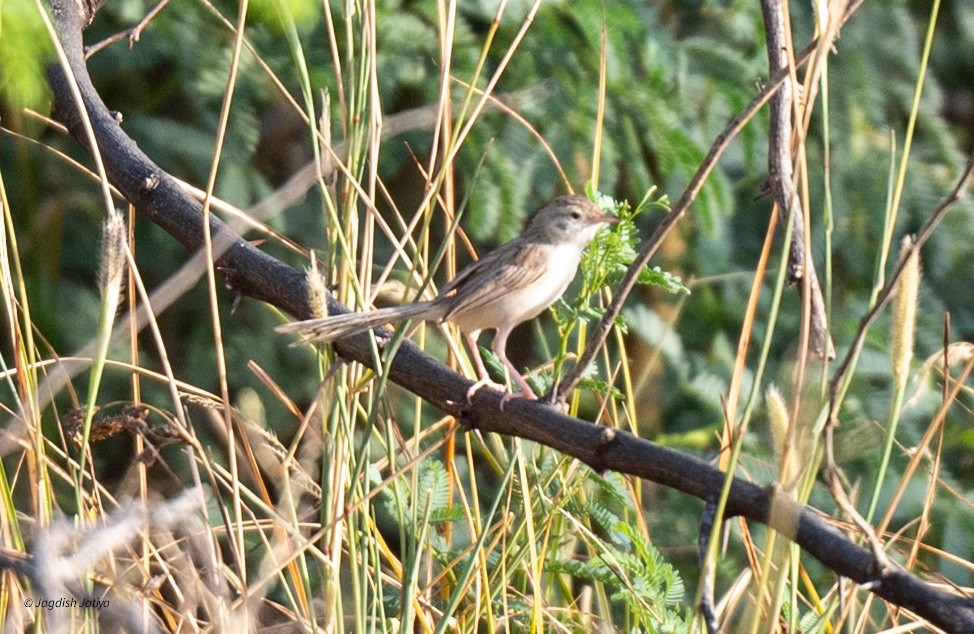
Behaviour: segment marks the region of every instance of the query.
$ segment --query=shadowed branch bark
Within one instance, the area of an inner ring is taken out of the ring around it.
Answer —
[[[572,456],[599,470],[612,470],[647,479],[704,500],[719,493],[726,474],[702,460],[621,432],[564,415],[540,402],[515,399],[499,410],[501,394],[486,389],[479,391],[470,406],[461,406],[472,383],[405,341],[390,367],[390,379],[444,411],[487,431],[534,440]],[[69,62],[69,68],[53,67],[48,76],[54,93],[55,113],[79,143],[91,150],[81,123],[79,108],[72,97],[67,72],[76,77],[110,181],[140,213],[166,230],[192,253],[201,248],[203,227],[200,204],[189,196],[130,140],[93,88],[85,66],[81,31],[93,16],[91,6],[80,0],[51,0],[55,24]],[[968,599],[939,589],[906,571],[896,570],[876,579],[873,555],[849,541],[824,515],[776,494],[774,487],[764,488],[735,478],[725,512],[770,525],[793,540],[831,570],[858,583],[870,583],[869,589],[880,597],[905,608],[950,632],[974,632],[974,603]],[[218,255],[217,265],[231,291],[266,302],[301,318],[311,317],[304,274],[253,247],[212,215],[210,228]],[[367,334],[337,341],[334,348],[343,358],[372,366],[372,354]],[[348,311],[331,298],[328,308],[335,313]]]
[[[772,97],[770,103],[769,140],[769,181],[781,218],[781,226],[786,227],[790,219],[792,226],[789,254],[788,285],[797,286],[804,303],[808,304],[809,316],[808,335],[811,348],[820,358],[831,359],[835,356],[834,347],[829,334],[825,302],[810,253],[806,253],[806,222],[804,210],[794,184],[792,137],[793,133],[792,118],[794,90],[789,77]],[[773,76],[783,72],[790,74],[789,69],[783,12],[780,0],[762,0],[761,5],[764,19],[769,63],[769,74]]]

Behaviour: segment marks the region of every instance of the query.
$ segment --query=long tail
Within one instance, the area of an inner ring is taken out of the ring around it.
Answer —
[[[432,302],[418,302],[385,308],[365,313],[353,312],[285,324],[277,327],[276,331],[283,333],[297,333],[314,342],[329,342],[377,327],[387,323],[413,319],[433,320],[441,318],[444,311]]]

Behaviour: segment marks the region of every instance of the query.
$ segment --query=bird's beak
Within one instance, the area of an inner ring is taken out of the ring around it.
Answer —
[[[616,216],[609,214],[601,214],[601,215],[593,217],[591,221],[592,224],[606,224],[604,223],[613,224],[619,222],[620,218]]]

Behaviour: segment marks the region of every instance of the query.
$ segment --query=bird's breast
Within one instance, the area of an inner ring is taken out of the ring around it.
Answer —
[[[565,291],[577,272],[581,251],[576,245],[570,244],[543,245],[542,260],[544,264],[540,275],[532,276],[530,281],[515,288],[511,288],[497,300],[472,311],[459,311],[449,318],[463,331],[470,332],[477,330],[510,328],[535,317],[555,302]]]

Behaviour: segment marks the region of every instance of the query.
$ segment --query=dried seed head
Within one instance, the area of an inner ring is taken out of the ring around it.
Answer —
[[[311,264],[306,275],[309,293],[309,305],[311,312],[311,318],[318,318],[328,316],[328,307],[327,302],[328,296],[327,285],[325,279],[318,271],[316,258],[312,252]]]
[[[907,262],[896,288],[893,300],[892,341],[891,347],[893,376],[897,386],[902,386],[907,380],[913,355],[916,318],[920,277],[920,269],[918,251],[912,248],[914,239],[908,235],[902,243],[900,259],[908,258]]]
[[[332,187],[336,183],[337,171],[332,154],[331,114],[330,95],[327,89],[321,90],[322,109],[318,124],[319,131],[320,175],[326,186]]]
[[[116,209],[112,209],[103,225],[98,280],[99,289],[103,297],[111,293],[119,293],[126,262],[125,254],[127,235],[125,223],[121,214]]]
[[[776,455],[780,461],[781,457],[781,453],[786,440],[789,423],[789,415],[785,402],[777,388],[772,384],[767,388],[765,398],[767,407],[769,428],[771,433],[773,446]]]
[[[779,470],[778,480],[786,490],[792,490],[796,484],[796,480],[804,468],[800,450],[807,450],[809,426],[803,426],[800,420],[796,423],[799,429],[789,438],[791,420],[787,405],[780,393],[774,385],[770,385],[766,392],[766,401],[768,413],[769,427],[771,432],[774,452],[778,460]]]

